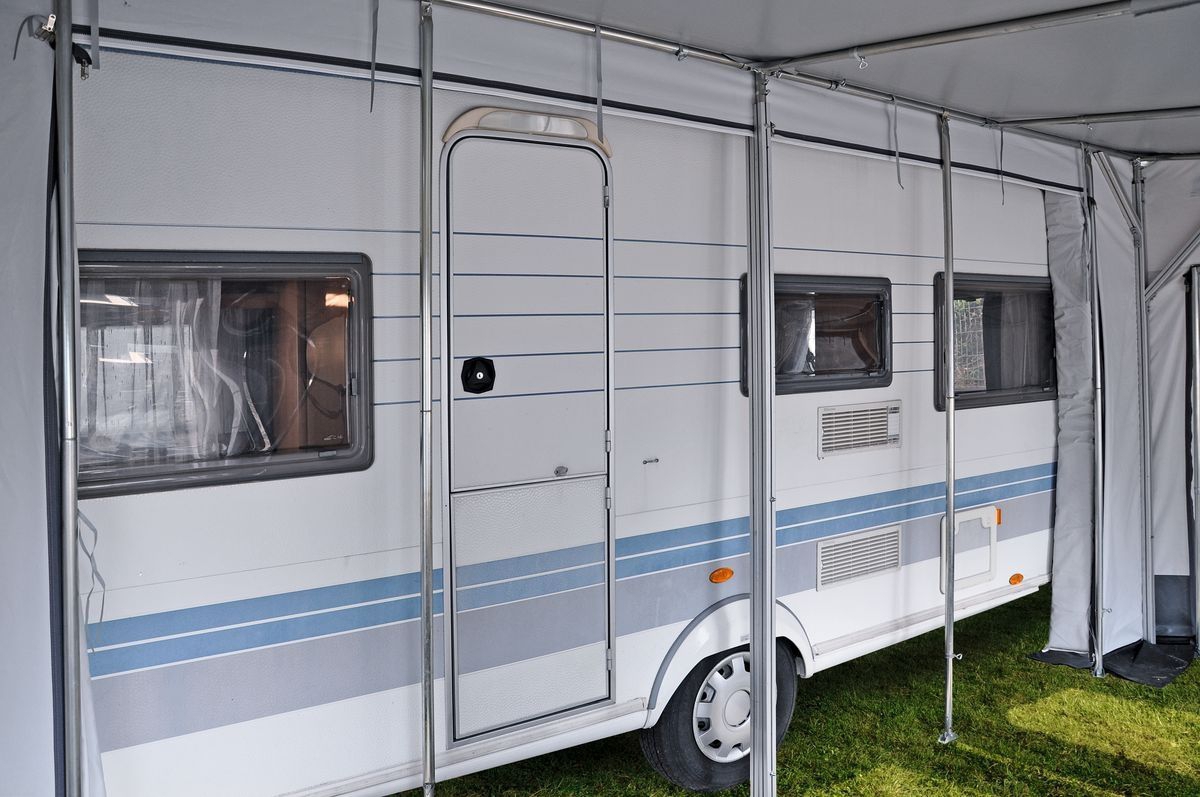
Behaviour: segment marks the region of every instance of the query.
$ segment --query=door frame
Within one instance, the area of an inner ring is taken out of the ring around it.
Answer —
[[[515,737],[505,747],[521,744],[520,732],[556,720],[609,707],[616,701],[615,561],[616,523],[613,469],[615,447],[614,288],[612,164],[606,152],[589,140],[469,128],[444,138],[439,167],[440,184],[438,294],[440,313],[438,352],[441,364],[440,461],[439,466],[443,588],[442,629],[443,633],[444,735],[447,750],[509,735]],[[458,667],[455,652],[458,637],[455,616],[454,542],[451,525],[450,422],[454,370],[451,354],[450,277],[452,273],[453,244],[450,223],[450,160],[456,145],[470,139],[484,139],[589,150],[598,159],[602,174],[604,225],[605,289],[605,401],[607,431],[606,456],[607,490],[605,576],[606,608],[607,698],[459,739],[457,727],[458,714],[457,691]]]

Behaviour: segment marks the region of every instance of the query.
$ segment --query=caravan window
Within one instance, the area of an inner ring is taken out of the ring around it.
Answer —
[[[367,265],[365,257],[155,253],[80,252],[79,454],[81,494],[110,494],[363,468],[370,462],[369,430]]]
[[[827,391],[867,387],[883,387],[890,384],[892,371],[891,340],[890,284],[887,279],[846,277],[840,278],[777,274],[775,278],[775,354],[777,395],[814,391]],[[742,279],[742,392],[747,395],[746,330],[746,281]]]
[[[1056,398],[1056,371],[1051,287],[1048,279],[959,274],[955,276],[955,295],[953,305],[955,334],[954,345],[956,408],[966,408],[1052,399]],[[935,352],[942,352],[945,304],[944,276],[939,273],[935,278]],[[945,408],[945,368],[940,356],[936,356],[934,404],[939,411]]]

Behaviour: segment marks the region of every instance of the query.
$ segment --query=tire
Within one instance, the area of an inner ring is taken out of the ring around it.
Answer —
[[[749,779],[749,721],[737,722],[744,712],[748,715],[748,696],[740,686],[748,686],[748,645],[707,657],[691,671],[678,688],[655,725],[641,732],[641,746],[648,763],[669,781],[683,788],[699,792],[715,792],[741,784]],[[786,644],[776,643],[777,695],[777,744],[783,739],[794,711],[796,691],[796,667],[794,655]],[[732,726],[726,720],[733,715],[736,725]],[[709,742],[707,752],[702,746],[702,739]],[[722,688],[719,694],[712,684]]]

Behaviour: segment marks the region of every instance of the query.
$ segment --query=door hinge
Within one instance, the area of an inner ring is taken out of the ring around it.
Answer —
[[[608,671],[613,671],[615,663],[615,654],[613,649],[609,648],[606,652],[606,662]]]
[[[605,434],[605,448],[607,453],[612,453],[612,444],[613,438],[611,429],[606,429]]]
[[[603,187],[603,192],[602,196],[603,206],[606,209],[610,207],[611,197],[611,188],[608,184]]]
[[[612,509],[612,491],[611,487],[605,487],[605,509]]]
[[[349,394],[352,396],[358,396],[358,378],[356,374],[351,374],[349,381]]]

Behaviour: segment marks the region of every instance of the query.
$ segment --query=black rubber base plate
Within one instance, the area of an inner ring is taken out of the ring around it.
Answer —
[[[1030,654],[1030,658],[1043,663],[1054,665],[1063,665],[1078,669],[1090,669],[1092,665],[1091,655],[1074,652],[1051,649],[1047,649]]]
[[[1158,645],[1140,641],[1111,652],[1104,657],[1104,664],[1106,671],[1131,681],[1159,688],[1167,685],[1186,670],[1192,659],[1192,652],[1187,645]]]

